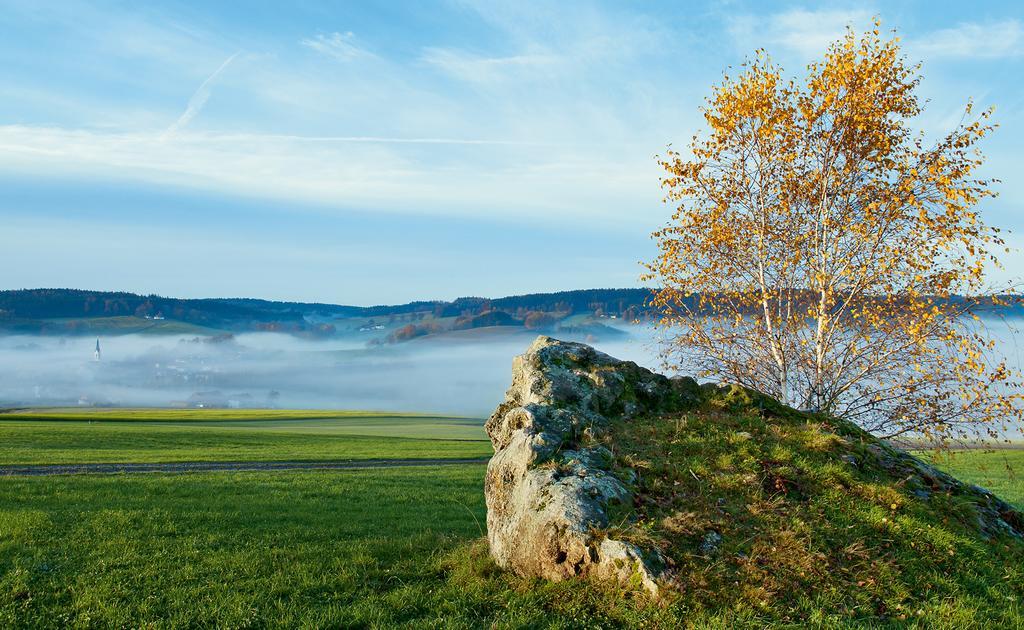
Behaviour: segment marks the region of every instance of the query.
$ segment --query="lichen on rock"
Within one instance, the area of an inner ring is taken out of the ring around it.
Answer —
[[[700,389],[691,378],[667,378],[626,361],[620,361],[583,344],[559,341],[542,335],[513,364],[513,380],[505,399],[484,425],[496,451],[488,466],[485,484],[488,532],[491,553],[498,565],[523,576],[538,576],[553,580],[589,575],[638,586],[656,594],[663,561],[654,550],[643,550],[629,542],[610,539],[599,533],[609,526],[608,509],[615,504],[631,502],[630,479],[622,479],[612,471],[612,453],[600,442],[612,419],[630,418],[690,408],[700,400]]]

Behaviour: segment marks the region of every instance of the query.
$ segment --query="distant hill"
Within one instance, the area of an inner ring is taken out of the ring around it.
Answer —
[[[397,341],[455,329],[518,325],[530,329],[562,330],[587,334],[599,331],[614,333],[601,320],[635,321],[652,319],[656,313],[647,305],[653,290],[640,288],[609,288],[526,294],[496,298],[464,297],[449,301],[418,301],[395,305],[357,306],[317,303],[276,301],[248,298],[219,298],[185,299],[151,295],[71,289],[28,289],[0,291],[0,332],[30,334],[124,334],[132,331],[159,334],[235,331],[271,331],[310,336],[330,336],[345,330],[382,330],[380,341]],[[1021,305],[989,308],[1001,316],[1024,317]]]
[[[650,317],[646,302],[651,293],[649,289],[594,289],[522,295],[498,298],[466,297],[450,301],[419,301],[403,304],[362,307],[319,303],[287,302],[245,298],[220,298],[186,299],[128,293],[65,289],[24,289],[0,291],[0,331],[46,334],[115,334],[150,329],[154,332],[179,330],[181,326],[171,326],[170,321],[211,331],[275,331],[299,334],[330,335],[335,331],[332,321],[362,318],[386,318],[391,322],[455,319],[457,323],[439,327],[521,326],[525,320],[537,321],[539,313],[550,314],[551,322],[576,314],[633,319]]]
[[[477,328],[497,326],[519,326],[524,325],[522,321],[516,319],[506,312],[498,310],[489,310],[489,311],[476,315],[463,316],[456,319],[452,327],[455,330],[472,329]]]

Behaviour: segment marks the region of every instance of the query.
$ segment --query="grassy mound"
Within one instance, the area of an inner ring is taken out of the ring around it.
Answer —
[[[673,588],[658,604],[609,586],[575,582],[545,584],[501,574],[487,561],[485,545],[453,557],[449,574],[466,593],[509,592],[521,594],[531,589],[539,607],[548,611],[550,621],[589,618],[618,625],[672,626],[677,624],[717,626],[793,624],[858,625],[919,624],[930,627],[1020,627],[1024,622],[1020,606],[1024,593],[1024,546],[1017,532],[1024,531],[1021,515],[988,493],[961,483],[900,451],[892,449],[847,422],[799,413],[741,388],[706,388],[706,400],[701,409],[654,418],[618,422],[606,440],[624,479],[635,473],[634,505],[617,507],[606,535],[660,550],[667,560]]]
[[[983,628],[1024,627],[1022,543],[1007,533],[983,533],[977,519],[990,516],[991,500],[967,487],[954,489],[937,470],[932,486],[906,462],[851,426],[797,414],[737,390],[714,390],[701,409],[616,425],[610,445],[620,468],[636,471],[636,503],[616,513],[613,534],[661,548],[672,561],[676,587],[659,602],[612,584],[574,580],[557,583],[518,577],[495,566],[482,539],[484,522],[483,464],[386,470],[3,477],[0,481],[0,627],[92,627],[653,628],[872,627]],[[240,443],[216,426],[171,427],[164,423],[11,422],[1,434],[0,464],[32,457],[46,462],[46,451],[66,457],[154,460],[169,447],[191,449],[231,448],[238,458],[280,457],[282,451],[354,457],[352,447],[366,443],[379,456],[408,456],[410,446],[430,448],[433,456],[458,457],[460,443],[488,450],[490,444],[441,440],[351,440],[321,426],[295,443],[282,427]],[[1024,450],[987,454],[974,451],[937,464],[987,484],[1005,459],[1024,467]],[[1005,476],[1003,487],[1024,507],[1020,482]]]

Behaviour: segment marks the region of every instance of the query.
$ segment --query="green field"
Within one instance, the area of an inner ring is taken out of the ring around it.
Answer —
[[[225,331],[172,319],[156,320],[133,316],[111,316],[109,317],[75,318],[60,318],[39,320],[43,325],[52,324],[56,325],[79,334],[97,334],[110,335],[133,334],[174,335],[216,335]]]
[[[570,582],[555,584],[519,578],[498,570],[487,556],[484,543],[483,464],[369,470],[0,477],[0,627],[444,627],[677,627],[683,623],[716,628],[765,625],[756,610],[718,610],[681,603],[659,607],[611,586]],[[485,456],[491,452],[478,420],[364,413],[174,411],[93,412],[84,416],[75,411],[0,416],[0,464],[120,461],[255,460]],[[1024,492],[1013,471],[1024,470],[1024,450],[959,453],[939,465],[1024,506]],[[947,628],[969,626],[972,603],[935,612]],[[1007,599],[1005,607],[1016,612],[1021,602]]]
[[[932,463],[961,479],[983,487],[1016,506],[1020,509],[1024,509],[1024,448],[1007,448],[995,450],[962,450],[929,458]]]
[[[343,472],[235,473],[180,475],[78,476],[3,479],[0,494],[0,627],[139,626],[150,622],[167,626],[308,626],[378,624],[382,627],[423,617],[439,621],[445,614],[431,591],[438,586],[438,559],[456,543],[481,535],[477,523],[482,520],[481,465],[457,467]]]
[[[357,412],[335,412],[228,410],[40,410],[0,414],[0,464],[39,464],[216,461],[325,460],[396,458],[459,458],[488,456],[492,451],[479,419]]]
[[[57,408],[19,408],[7,410],[0,415],[0,419],[23,420],[109,421],[184,422],[196,422],[292,420],[327,420],[378,417],[385,419],[405,419],[413,421],[438,417],[425,414],[366,411],[360,410],[253,409],[137,408],[61,407]],[[446,420],[458,418],[443,417]]]

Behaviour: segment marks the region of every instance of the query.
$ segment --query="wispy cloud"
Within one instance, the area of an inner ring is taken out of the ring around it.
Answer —
[[[173,142],[161,142],[159,134],[98,132],[88,130],[0,125],[0,168],[6,172],[52,173],[183,187],[245,197],[268,198],[340,208],[360,208],[438,216],[478,216],[483,208],[491,216],[573,221],[584,217],[597,224],[619,221],[618,209],[645,199],[649,208],[658,211],[655,166],[643,148],[580,152],[578,148],[510,142],[506,150],[496,153],[491,145],[500,142],[431,138],[313,137],[254,134],[213,134],[181,131]],[[442,156],[424,144],[464,144],[455,156]]]
[[[736,45],[742,49],[765,46],[770,52],[780,49],[797,54],[805,58],[820,56],[830,43],[841,37],[848,26],[862,30],[870,24],[871,14],[865,10],[841,10],[833,9],[815,10],[795,9],[767,15],[734,15],[727,20],[728,32]],[[906,38],[904,46],[909,55],[916,59],[997,59],[1024,55],[1024,26],[1017,18],[982,23],[968,22]]]
[[[558,63],[558,57],[550,54],[522,54],[504,57],[489,57],[476,55],[455,49],[435,48],[428,48],[423,51],[422,61],[439,69],[449,75],[462,80],[475,83],[490,83],[508,78],[513,75],[529,75],[548,74]]]
[[[147,195],[213,196],[241,207],[264,207],[269,226],[288,224],[299,213],[312,213],[326,225],[359,211],[442,218],[487,218],[625,234],[644,232],[666,219],[654,156],[669,142],[682,143],[705,124],[697,108],[721,70],[763,45],[793,71],[843,34],[844,27],[865,28],[876,10],[890,27],[912,27],[903,39],[910,59],[937,60],[920,86],[940,129],[966,93],[999,103],[1003,128],[992,137],[987,174],[1005,181],[994,221],[1020,232],[1022,187],[1017,181],[1022,89],[1008,78],[1024,60],[1024,18],[1006,7],[1003,21],[993,8],[980,18],[975,7],[950,5],[938,15],[922,4],[896,9],[880,2],[780,3],[738,2],[724,8],[707,3],[509,2],[445,0],[417,11],[392,11],[385,23],[379,10],[360,3],[303,3],[272,6],[256,15],[238,3],[211,3],[185,8],[169,3],[132,7],[76,0],[58,3],[1,2],[6,27],[0,53],[16,62],[0,81],[0,172],[10,179],[35,182],[40,194],[6,195],[0,209],[91,219],[87,210],[90,192],[65,202],[47,201],[46,190],[85,180],[88,189],[140,189]],[[572,270],[555,251],[548,268]],[[130,215],[144,224],[156,211]],[[521,279],[519,260],[507,272]]]
[[[185,110],[177,120],[165,130],[161,137],[163,139],[169,138],[176,134],[179,130],[187,126],[205,105],[210,96],[212,87],[215,82],[231,63],[240,53],[235,53],[227,58],[199,87],[192,96]]]
[[[344,33],[334,32],[329,35],[318,34],[313,38],[307,38],[300,41],[302,45],[337,61],[348,63],[360,59],[371,58],[375,56],[363,47],[357,44],[357,38],[353,32],[349,31]]]
[[[373,144],[407,144],[487,146],[554,146],[556,143],[519,140],[447,138],[435,137],[395,137],[373,136],[304,136],[284,134],[261,134],[260,137],[266,140],[276,140],[303,143],[327,144],[334,143]],[[217,134],[213,136],[209,134],[205,137],[228,141],[234,138],[242,139],[253,138],[247,134]]]
[[[1013,19],[986,23],[963,23],[953,28],[942,29],[914,39],[908,42],[908,48],[913,56],[926,60],[935,58],[982,59],[992,59],[1021,56],[1024,52],[1024,30],[1020,21]]]
[[[732,16],[728,21],[728,31],[735,44],[746,51],[758,47],[765,47],[771,52],[778,47],[805,58],[817,56],[823,53],[829,44],[842,36],[848,26],[861,29],[870,22],[871,14],[864,10],[813,10],[795,9],[765,16],[745,15]]]

